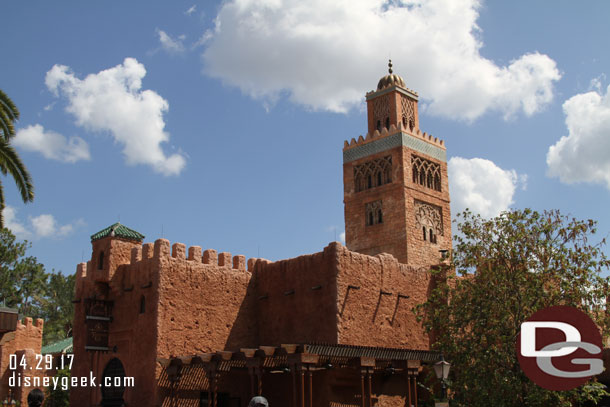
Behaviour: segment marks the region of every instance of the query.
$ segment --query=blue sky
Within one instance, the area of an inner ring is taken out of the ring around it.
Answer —
[[[453,212],[468,206],[488,217],[510,207],[557,208],[575,217],[598,219],[600,239],[610,234],[610,97],[608,93],[610,58],[608,50],[610,3],[603,1],[413,1],[237,0],[221,2],[192,1],[14,2],[4,3],[0,39],[5,62],[0,65],[1,88],[15,101],[22,113],[14,143],[34,178],[36,201],[24,206],[9,178],[4,180],[7,225],[20,237],[33,242],[30,253],[50,268],[73,274],[76,264],[90,257],[90,235],[118,220],[146,235],[146,242],[162,237],[179,243],[275,260],[318,251],[343,233],[342,142],[366,133],[364,96],[387,71],[388,56],[409,87],[420,93],[420,128],[447,142]]]

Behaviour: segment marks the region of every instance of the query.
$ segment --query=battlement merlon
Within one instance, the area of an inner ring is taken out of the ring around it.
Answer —
[[[447,162],[446,148],[444,141],[426,133],[421,133],[419,130],[412,132],[403,127],[401,122],[398,127],[391,125],[389,130],[384,127],[380,133],[377,129],[372,135],[367,133],[366,137],[359,136],[358,140],[352,138],[350,142],[344,141],[343,158],[344,163],[350,162],[367,156],[375,153],[385,151],[402,145],[403,146],[427,155],[444,162]]]
[[[117,267],[121,265],[134,265],[142,261],[153,259],[171,259],[175,261],[195,262],[204,264],[230,268],[237,270],[246,270],[251,268],[246,265],[254,265],[255,261],[261,260],[255,258],[247,260],[245,256],[241,255],[232,255],[228,252],[219,252],[213,249],[202,250],[201,246],[192,246],[187,248],[185,244],[176,242],[172,244],[166,239],[158,239],[153,243],[134,244],[130,248],[129,256],[125,256],[122,252],[119,259],[107,258],[106,261],[116,260],[113,262]],[[86,263],[80,263],[77,267],[77,279],[85,279],[91,276]],[[113,257],[113,253],[109,252],[109,257]]]

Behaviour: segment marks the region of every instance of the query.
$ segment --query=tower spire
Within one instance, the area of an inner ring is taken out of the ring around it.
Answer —
[[[391,74],[393,73],[392,66],[393,66],[392,63],[391,59],[389,59],[388,67],[388,71],[390,75]]]

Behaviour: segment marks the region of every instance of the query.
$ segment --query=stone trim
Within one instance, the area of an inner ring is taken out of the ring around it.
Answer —
[[[347,150],[343,151],[343,162],[346,163],[400,146],[408,147],[413,150],[443,162],[447,161],[446,151],[439,147],[435,146],[413,136],[403,132],[398,132],[394,134]]]

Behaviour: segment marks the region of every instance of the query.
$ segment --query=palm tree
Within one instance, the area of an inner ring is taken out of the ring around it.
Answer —
[[[19,117],[19,112],[16,106],[10,98],[0,89],[0,134],[7,141],[15,135],[15,132],[13,122],[17,121]]]
[[[10,174],[14,179],[22,199],[25,203],[33,201],[34,193],[31,177],[29,173],[16,152],[9,142],[11,138],[15,136],[14,122],[19,118],[19,111],[11,99],[0,89],[0,172],[4,175]],[[0,179],[0,228],[4,227],[4,222],[2,214],[5,206],[2,183]]]

